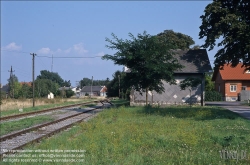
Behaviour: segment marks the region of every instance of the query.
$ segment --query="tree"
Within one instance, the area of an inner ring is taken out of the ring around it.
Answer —
[[[41,70],[40,73],[39,77],[38,75],[36,79],[47,79],[59,84],[59,86],[62,86],[60,87],[64,86],[69,87],[71,86],[70,79],[69,81],[63,80],[59,74],[54,72],[52,72],[45,70]]]
[[[126,85],[126,81],[124,79],[126,75],[126,73],[124,72],[122,72],[118,70],[112,75],[113,77],[113,79],[108,83],[107,88],[108,89],[107,96],[110,97],[118,97],[119,95],[119,85],[120,87],[120,94],[122,95],[126,94],[126,92],[129,87],[127,86]],[[119,83],[119,78],[120,80],[120,86]]]
[[[163,37],[153,36],[147,34],[144,30],[143,34],[138,34],[137,37],[129,33],[130,40],[126,40],[120,39],[112,33],[114,41],[106,37],[106,40],[110,45],[106,45],[109,49],[113,49],[118,51],[113,55],[109,55],[107,54],[102,57],[102,59],[107,60],[112,60],[116,64],[126,66],[131,69],[131,72],[127,74],[124,78],[126,84],[133,87],[136,91],[142,92],[146,92],[146,105],[148,102],[148,91],[154,90],[159,93],[164,92],[163,80],[171,84],[175,84],[175,80],[173,75],[175,70],[183,68],[178,62],[177,59],[174,58],[170,49],[173,48],[167,41],[169,40]]]
[[[13,98],[18,98],[19,96],[19,92],[21,88],[21,85],[18,81],[18,80],[17,76],[13,74],[8,80],[9,86],[9,95]]]
[[[174,30],[166,30],[163,32],[158,34],[157,36],[167,43],[168,43],[169,46],[171,46],[171,49],[189,49],[191,45],[195,44],[195,43],[191,37],[187,35],[177,32],[172,31]]]
[[[222,39],[216,46],[222,46],[215,55],[215,63],[214,61],[216,67],[222,66],[226,63],[232,63],[232,66],[236,66],[239,62],[243,62],[243,66],[250,66],[250,5],[249,0],[214,0],[211,4],[207,5],[205,9],[205,14],[199,17],[202,19],[202,24],[200,27],[200,31],[199,33],[200,39],[205,38],[205,44],[202,45],[202,47],[212,50],[216,44],[217,39]]]
[[[36,97],[46,97],[49,93],[50,92],[51,92],[56,95],[58,94],[59,85],[55,82],[51,81],[53,80],[45,79],[38,79],[36,80],[35,81],[35,93]]]
[[[205,91],[214,91],[215,90],[214,87],[214,82],[212,82],[212,78],[211,75],[207,74],[205,76]]]

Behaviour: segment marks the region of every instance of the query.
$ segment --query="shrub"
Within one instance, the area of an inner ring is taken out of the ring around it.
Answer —
[[[205,94],[205,101],[222,101],[222,96],[219,92],[213,91],[206,91]]]

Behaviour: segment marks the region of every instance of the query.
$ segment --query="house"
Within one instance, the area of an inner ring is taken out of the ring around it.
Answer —
[[[50,92],[48,95],[48,99],[54,99],[54,94]]]
[[[9,89],[9,85],[8,84],[4,85],[1,84],[1,95],[3,95],[3,97],[7,98],[8,97]]]
[[[215,83],[215,90],[221,94],[224,101],[235,101],[239,100],[240,101],[249,100],[250,98],[250,72],[249,68],[247,71],[246,67],[242,67],[242,63],[239,63],[236,67],[232,67],[231,64],[226,64],[220,69],[216,69],[213,74],[212,79]]]
[[[80,97],[80,93],[81,89],[78,87],[61,87],[60,86],[59,91],[62,91],[71,90],[75,93],[76,97]]]
[[[104,86],[85,86],[81,89],[80,96],[92,95],[90,96],[106,96],[107,90],[108,89]]]
[[[185,67],[180,70],[176,70],[174,73],[177,85],[171,85],[163,80],[165,91],[161,94],[154,91],[148,91],[148,99],[149,103],[154,104],[166,105],[169,104],[184,104],[193,102],[197,103],[204,104],[204,100],[205,78],[205,73],[212,70],[206,49],[188,50],[182,50],[178,49],[173,51],[178,62]],[[194,77],[199,78],[203,81],[197,88],[191,89],[191,95],[189,89],[183,90],[180,89],[180,82],[188,77]],[[145,105],[146,94],[144,93],[140,94],[138,91],[132,90],[130,94],[130,105]]]

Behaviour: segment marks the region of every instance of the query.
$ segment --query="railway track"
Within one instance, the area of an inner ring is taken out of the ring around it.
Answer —
[[[43,138],[48,137],[59,132],[68,128],[77,123],[85,120],[91,117],[97,113],[95,111],[104,107],[111,105],[111,103],[107,101],[103,101],[99,103],[103,104],[92,108],[88,108],[86,109],[82,112],[59,119],[58,120],[39,125],[19,131],[11,134],[5,135],[0,137],[0,147],[1,145],[0,157],[3,158],[4,154],[8,154],[14,150],[20,149],[26,145],[31,143],[40,141]]]
[[[59,109],[69,108],[83,105],[87,105],[88,104],[102,102],[100,103],[105,102],[109,102],[106,98],[105,100],[93,101],[92,101],[81,103],[76,104],[72,105],[63,106],[59,107],[51,108],[43,110],[36,111],[30,112],[14,115],[7,116],[3,117],[0,117],[0,121],[5,121],[9,120],[14,119],[25,117],[31,116],[35,115],[40,114],[51,112]]]

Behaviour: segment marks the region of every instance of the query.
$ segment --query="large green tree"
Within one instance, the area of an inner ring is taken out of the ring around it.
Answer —
[[[232,63],[233,66],[236,66],[239,62],[243,62],[243,65],[250,66],[250,5],[249,0],[214,0],[211,4],[207,5],[205,9],[205,14],[200,17],[202,20],[202,24],[200,27],[200,31],[199,33],[200,39],[205,38],[205,44],[201,46],[210,50],[212,50],[216,45],[216,41],[219,41],[217,45],[222,47],[218,51],[215,55],[215,66],[217,67],[221,66],[226,63]]]
[[[166,42],[171,48],[172,49],[189,49],[191,45],[195,44],[195,43],[191,37],[187,35],[177,32],[174,32],[173,30],[166,30],[163,32],[158,34],[157,36],[162,40]]]
[[[17,76],[13,74],[8,80],[9,88],[9,93],[10,97],[14,98],[18,98],[19,96],[20,91],[21,89],[21,85],[18,80]]]
[[[154,90],[159,93],[164,92],[163,80],[172,84],[175,84],[175,80],[173,75],[175,70],[183,68],[173,56],[171,52],[171,43],[167,42],[169,40],[163,37],[153,36],[147,34],[144,30],[143,34],[138,34],[136,37],[130,33],[129,34],[130,40],[119,39],[116,35],[112,34],[113,40],[106,38],[106,41],[110,44],[106,46],[110,49],[118,51],[112,55],[106,54],[102,59],[108,60],[112,60],[116,64],[126,66],[131,69],[131,72],[126,75],[124,79],[128,85],[133,86],[134,89],[140,92],[146,92],[146,105],[148,102],[148,91]]]
[[[113,79],[108,83],[107,88],[108,89],[107,96],[110,97],[118,97],[119,95],[119,89],[120,91],[120,97],[125,98],[127,98],[126,93],[127,95],[127,90],[129,89],[129,85],[128,87],[127,84],[124,78],[125,78],[126,74],[125,72],[122,72],[118,70],[112,75],[113,77]]]
[[[47,97],[47,94],[48,96],[49,92],[51,92],[56,95],[58,94],[58,91],[59,87],[58,83],[51,81],[53,80],[45,79],[37,79],[35,82],[35,96],[38,97]]]
[[[52,72],[45,70],[41,70],[40,73],[41,74],[37,76],[37,79],[46,79],[50,80],[59,84],[59,86],[63,87],[64,86],[69,87],[71,86],[70,79],[69,81],[63,80],[59,74],[54,72]]]
[[[91,86],[91,84],[94,86],[102,86],[105,85],[106,87],[109,82],[109,78],[108,78],[105,80],[93,80],[93,84],[92,81],[92,79],[86,78],[87,77],[83,78],[81,81],[80,79],[79,86],[81,88],[85,86]]]

